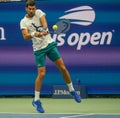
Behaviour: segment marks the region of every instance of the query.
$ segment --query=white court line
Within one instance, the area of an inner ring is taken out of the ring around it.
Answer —
[[[33,113],[29,112],[31,113],[27,112],[0,112],[0,114],[41,114],[38,112],[31,112]],[[43,113],[45,114],[49,114],[47,115],[52,114],[56,114],[54,115],[58,114],[59,115],[60,114],[65,115],[69,114],[67,115],[72,115],[76,114],[77,115],[82,115],[86,113]],[[96,114],[94,113],[88,113],[91,114]]]
[[[45,116],[45,114],[47,115],[51,114],[49,115],[58,115],[56,114],[61,115],[67,115],[67,114],[70,116],[59,117],[62,118],[76,118],[80,116],[84,116],[95,115],[114,115],[112,116],[120,115],[120,113],[85,113],[87,114],[83,113],[44,113]],[[35,115],[40,114],[42,113],[36,113],[38,112],[34,113],[36,112],[31,113],[27,112],[29,113],[25,112],[0,112],[0,114],[9,114],[13,115],[11,114],[15,115],[13,114],[18,115],[33,115],[31,114]],[[77,115],[74,115],[75,114]]]
[[[78,115],[74,115],[62,117],[59,118],[75,118],[83,116],[90,116],[95,114],[91,113],[89,114],[84,114]]]

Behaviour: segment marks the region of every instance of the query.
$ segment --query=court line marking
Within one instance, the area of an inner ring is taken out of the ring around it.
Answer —
[[[57,115],[69,115],[67,116],[60,116],[62,117],[58,116],[60,118],[78,118],[82,117],[80,118],[84,117],[83,118],[87,116],[90,117],[88,116],[98,115],[96,116],[105,115],[110,115],[114,116],[119,115],[120,117],[120,113],[85,113],[87,114],[83,113],[78,113],[80,114],[76,113],[77,114],[73,113],[74,114],[68,113],[44,113],[45,116],[45,114],[48,115],[54,115],[52,116]],[[7,112],[0,112],[0,115],[4,114],[5,115],[40,115],[40,113],[17,113],[11,112],[13,113]]]
[[[66,114],[71,115],[83,115],[88,114],[101,115],[120,115],[120,113],[43,113],[45,114],[49,114],[47,115],[52,114],[60,114],[65,115],[63,114],[68,115]],[[29,114],[27,115],[32,114],[41,114],[36,112],[37,113],[33,112],[34,113],[29,112],[31,113],[27,112],[0,112],[0,114],[19,114],[17,115],[22,114]]]
[[[41,114],[37,112],[30,113],[28,112],[29,113],[25,112],[0,112],[0,114],[19,114],[17,115],[22,114]],[[43,113],[45,114],[49,114],[47,115],[52,114],[60,114],[65,115],[63,114],[68,115],[66,114],[71,115],[77,114],[75,115],[86,114],[84,113]]]
[[[75,118],[83,116],[87,116],[96,115],[92,113],[88,114],[75,115],[68,116],[60,117],[61,118]]]

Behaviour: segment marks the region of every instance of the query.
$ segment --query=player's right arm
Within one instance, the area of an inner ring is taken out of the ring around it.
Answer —
[[[27,29],[22,29],[22,35],[25,40],[30,40],[32,37],[30,33],[29,33]]]
[[[40,37],[44,35],[40,32],[34,31],[30,33],[28,30],[24,20],[25,19],[21,20],[20,24],[20,28],[22,33],[22,35],[25,40],[29,40],[33,38],[34,37]]]
[[[34,37],[39,37],[43,36],[43,34],[39,32],[35,31],[31,33],[29,33],[27,29],[22,29],[22,33],[23,37],[25,40],[29,40]]]
[[[27,27],[25,23],[25,20],[23,18],[20,22],[20,27],[22,34],[23,38],[26,40],[28,40],[32,38],[31,34],[29,33]]]

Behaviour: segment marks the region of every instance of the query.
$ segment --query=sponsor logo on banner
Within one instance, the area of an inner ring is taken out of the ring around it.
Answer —
[[[60,19],[69,19],[71,22],[71,24],[74,24],[86,26],[90,25],[94,22],[95,18],[95,13],[93,9],[89,6],[79,6],[81,7],[77,7],[66,11],[64,12],[67,13],[67,14],[59,18]]]
[[[72,98],[72,97],[67,87],[68,86],[60,85],[55,85],[57,86],[53,86],[53,98]],[[76,86],[78,87],[75,86],[75,90],[76,90],[79,95],[80,95],[80,86]]]
[[[112,40],[114,30],[110,31],[102,31],[104,32],[95,31],[94,33],[86,32],[74,32],[70,34],[69,35],[65,33],[57,34],[54,33],[53,35],[53,39],[56,40],[58,40],[58,46],[64,46],[65,42],[66,43],[70,46],[77,46],[76,49],[77,50],[81,50],[82,47],[89,44],[96,46],[97,45],[110,45]],[[59,17],[59,19],[66,19],[70,20],[70,24],[73,25],[77,25],[79,27],[83,26],[83,27],[87,28],[86,27],[90,25],[94,22],[95,22],[95,16],[96,16],[95,12],[92,7],[88,6],[78,6],[80,7],[73,8],[66,11],[65,12],[63,16]]]
[[[56,85],[54,86],[53,87],[53,96],[51,97],[56,98],[73,98],[73,95],[72,97],[69,91],[67,86],[63,85]],[[81,95],[82,98],[87,98],[88,97],[87,90],[86,86],[82,85],[75,85],[74,87],[76,91],[79,95]]]

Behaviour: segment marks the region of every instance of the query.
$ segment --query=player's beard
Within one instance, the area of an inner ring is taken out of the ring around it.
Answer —
[[[35,14],[35,13],[30,12],[29,14],[28,12],[28,17],[32,18]]]

